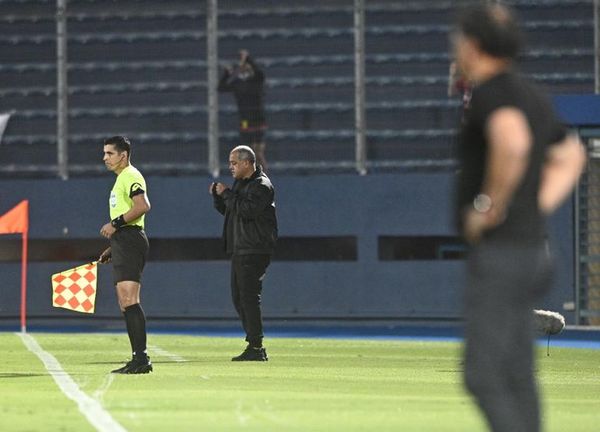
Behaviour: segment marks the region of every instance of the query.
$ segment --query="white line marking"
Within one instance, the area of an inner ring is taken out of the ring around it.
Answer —
[[[159,356],[166,357],[173,361],[180,363],[185,362],[186,362],[186,359],[176,354],[174,354],[163,349],[157,346],[149,345],[148,348],[151,352],[155,353]]]
[[[63,393],[77,404],[80,411],[97,431],[104,432],[126,432],[126,429],[115,420],[108,412],[104,410],[100,403],[83,392],[71,377],[66,372],[56,358],[51,354],[45,351],[37,342],[33,336],[25,333],[16,333],[21,339],[26,347],[41,360],[47,370]]]
[[[282,426],[284,431],[291,426],[291,422],[285,420],[285,418],[280,417],[275,411],[269,400],[265,400],[263,405],[259,406],[255,405],[254,409],[257,414],[258,415],[263,417],[279,426]]]
[[[114,380],[116,374],[108,373],[105,377],[101,385],[98,389],[93,392],[93,397],[97,400],[103,405],[104,405],[103,397]]]
[[[246,413],[244,412],[243,408],[243,404],[241,400],[238,400],[236,404],[236,415],[239,425],[243,427],[247,426],[247,424],[251,417]]]

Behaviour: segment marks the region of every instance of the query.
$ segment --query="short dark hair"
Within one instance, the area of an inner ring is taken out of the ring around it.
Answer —
[[[515,59],[519,52],[523,43],[523,36],[518,21],[514,12],[509,8],[503,5],[486,3],[488,4],[484,4],[474,5],[463,9],[458,18],[457,23],[457,29],[464,35],[477,41],[481,50],[492,56],[499,58]]]
[[[255,163],[256,159],[256,157],[254,151],[249,146],[241,145],[236,147],[230,152],[236,152],[238,157],[238,160],[247,160],[251,162],[251,163]]]
[[[118,135],[117,136],[113,136],[104,140],[104,145],[114,145],[117,150],[120,153],[124,151],[127,151],[129,159],[131,156],[131,145],[130,141],[127,137]]]

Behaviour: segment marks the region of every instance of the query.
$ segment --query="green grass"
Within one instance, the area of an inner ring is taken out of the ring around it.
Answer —
[[[150,335],[149,344],[185,358],[185,364],[151,351],[155,372],[148,375],[111,377],[106,373],[125,359],[127,352],[126,336],[109,334],[33,334],[41,346],[56,357],[84,392],[100,401],[105,409],[121,424],[130,431],[370,431],[484,431],[485,426],[476,408],[461,385],[460,344],[435,342],[371,341],[309,339],[269,339],[267,348],[271,360],[267,363],[233,363],[228,360],[244,348],[239,339],[166,335]],[[1,360],[0,365],[0,431],[93,431],[92,427],[79,412],[75,403],[64,396],[37,357],[27,350],[16,334],[0,333]],[[573,432],[598,430],[600,422],[600,351],[552,348],[550,358],[540,347],[538,365],[547,431]]]

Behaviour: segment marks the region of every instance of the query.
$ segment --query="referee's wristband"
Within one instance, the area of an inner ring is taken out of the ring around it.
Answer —
[[[116,229],[118,229],[127,224],[126,223],[126,222],[123,215],[121,215],[116,218],[112,220],[110,222],[112,226]]]

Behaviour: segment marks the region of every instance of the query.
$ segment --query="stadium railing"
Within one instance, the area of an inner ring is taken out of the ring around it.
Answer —
[[[337,141],[347,143],[352,150],[353,133],[351,120],[354,107],[351,99],[353,55],[327,51],[311,53],[308,49],[322,40],[340,41],[351,47],[354,28],[346,24],[354,9],[337,1],[317,8],[298,0],[297,5],[262,8],[239,7],[240,3],[222,8],[218,18],[226,22],[219,32],[219,42],[228,44],[223,51],[238,44],[265,44],[265,53],[271,46],[304,44],[307,49],[294,55],[275,48],[271,56],[259,56],[260,64],[269,70],[267,114],[282,117],[282,122],[268,131],[268,140],[278,146],[306,144],[308,150],[310,142]],[[386,159],[378,154],[378,143],[407,139],[422,140],[424,159],[437,154],[439,146],[451,141],[453,130],[446,121],[457,116],[459,100],[445,99],[446,73],[449,56],[445,49],[449,25],[438,20],[456,7],[456,2],[440,0],[425,3],[419,1],[371,3],[367,5],[367,13],[375,24],[367,26],[367,41],[376,46],[408,36],[419,38],[428,36],[433,45],[445,47],[438,52],[421,45],[399,53],[367,51],[367,91],[377,89],[367,101],[368,134],[375,158]],[[165,106],[127,104],[127,97],[117,105],[102,102],[85,105],[72,102],[69,115],[74,122],[85,120],[138,119],[178,117],[203,119],[206,114],[203,97],[206,87],[204,79],[205,60],[188,56],[152,61],[133,58],[127,61],[83,61],[75,56],[69,58],[69,73],[75,77],[69,88],[69,96],[107,96],[121,94],[143,96],[167,97]],[[139,0],[130,0],[100,8],[98,0],[71,0],[69,45],[106,52],[106,47],[124,47],[146,42],[169,47],[173,43],[204,40],[206,33],[202,30],[205,13],[193,2],[175,1],[172,8],[147,8],[139,13]],[[30,84],[0,88],[0,97],[16,99],[20,107],[13,117],[15,134],[8,130],[3,142],[8,147],[21,143],[40,144],[54,142],[43,126],[36,135],[23,134],[24,129],[36,130],[34,123],[43,119],[48,124],[56,118],[56,112],[45,102],[29,107],[24,99],[49,101],[57,94],[51,85]],[[14,32],[0,38],[0,43],[16,48],[39,49],[55,41],[53,30],[54,15],[47,13],[24,14],[15,12],[0,16],[0,24],[40,24],[41,34]],[[538,19],[533,13],[525,22],[525,30],[542,35],[592,29],[592,20],[570,13]],[[561,60],[593,59],[592,48],[559,45],[531,49],[523,57],[523,61],[533,65]],[[591,86],[594,74],[576,71],[562,66],[550,72],[543,68],[526,70],[532,77],[543,84],[576,88]],[[143,127],[128,131],[121,126],[119,132],[131,132],[138,139],[189,143],[206,138],[202,128],[144,132]],[[517,0],[510,2],[526,13],[590,5],[590,0]],[[53,74],[57,66],[47,61],[25,61],[0,64],[1,74]],[[227,123],[219,135],[227,143],[235,141],[237,133],[228,127],[237,113],[235,108],[229,100],[221,106],[220,115]],[[389,26],[388,15],[407,13],[409,17],[420,17],[424,11],[436,12],[434,23],[405,23]],[[76,146],[103,134],[91,127],[89,133],[80,133],[83,123],[78,123],[68,138]],[[420,117],[437,119],[424,124],[399,124],[391,120],[394,113],[416,115],[420,111]],[[314,116],[332,116],[343,115],[343,125],[332,121],[329,127],[311,121]],[[0,0],[0,4],[40,5],[53,5],[53,1]],[[138,79],[119,84],[119,73],[143,72]],[[144,31],[155,19],[169,24],[160,30]],[[405,90],[436,89],[404,100]],[[199,78],[173,79],[166,73],[184,72]],[[92,23],[101,23],[107,31],[91,33]],[[331,92],[344,90],[344,98],[331,99]],[[414,65],[431,69],[428,73],[407,69]],[[441,139],[431,153],[427,148],[435,137]],[[179,104],[172,101],[178,94],[189,96]],[[190,94],[199,95],[198,104],[192,105],[189,100]],[[285,102],[280,96],[291,89],[291,99]],[[389,100],[377,99],[389,89]],[[289,28],[281,28],[281,18],[290,23]],[[297,126],[299,116],[303,116],[306,125]],[[318,157],[318,151],[304,153]],[[103,79],[101,72],[112,72]],[[294,68],[303,68],[294,75]],[[123,21],[129,25],[123,30]]]
[[[183,31],[160,31],[117,33],[99,33],[73,34],[68,36],[68,42],[73,43],[87,44],[92,43],[111,43],[122,42],[126,43],[167,41],[171,42],[185,40],[204,40],[207,32],[185,30]],[[352,37],[354,33],[352,27],[344,28],[262,29],[247,29],[219,31],[219,40],[232,39],[243,41],[253,38],[264,39],[286,39],[299,38],[305,40],[316,38]],[[432,24],[430,25],[406,25],[376,26],[368,27],[365,31],[367,36],[401,36],[410,35],[417,36],[429,34],[448,34],[451,26],[442,24]],[[523,26],[526,31],[569,29],[581,30],[587,28],[592,28],[593,24],[590,20],[543,20],[539,21],[527,21]],[[0,43],[13,45],[54,43],[56,39],[56,34],[46,34],[30,35],[22,35],[0,36]]]

